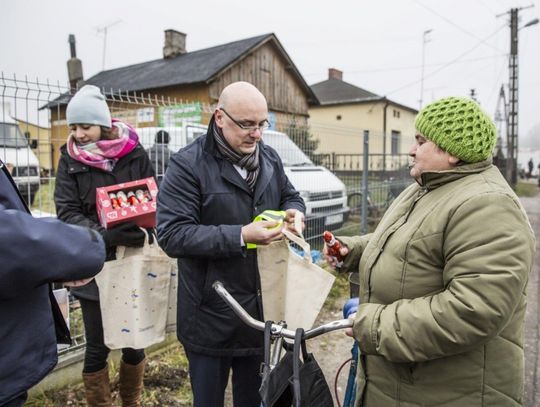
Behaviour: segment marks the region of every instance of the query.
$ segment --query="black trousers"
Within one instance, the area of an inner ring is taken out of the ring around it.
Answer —
[[[0,407],[22,407],[26,401],[27,399],[27,392],[24,392],[24,393],[4,404],[0,405]]]
[[[258,392],[261,382],[261,378],[259,374],[260,366],[263,360],[263,355],[239,357],[217,357],[186,351],[189,364],[189,369],[193,395],[193,407],[224,407],[224,395],[228,382],[230,369],[232,369],[232,379],[234,407],[260,407],[261,399]]]
[[[107,360],[110,350],[104,343],[104,339],[102,319],[99,301],[79,299],[81,306],[85,331],[86,345],[83,373],[92,373],[103,369],[107,364]],[[132,365],[136,365],[142,361],[145,357],[144,349],[122,348],[122,360],[126,363]]]

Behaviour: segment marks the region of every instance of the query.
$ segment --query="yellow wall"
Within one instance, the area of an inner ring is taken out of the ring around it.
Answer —
[[[385,102],[378,101],[373,103],[362,103],[326,106],[316,106],[309,108],[311,131],[320,142],[316,153],[325,154],[361,154],[363,150],[363,130],[369,130],[369,155],[380,154],[379,158],[371,160],[370,165],[374,170],[382,167],[383,143],[385,139],[384,134],[384,110]],[[410,146],[414,141],[414,119],[417,114],[390,103],[386,110],[386,161],[388,169],[392,162],[391,149],[391,134],[392,130],[401,132],[400,154],[407,154]],[[399,112],[399,118],[394,116],[394,111]]]
[[[19,126],[19,128],[23,134],[29,133],[28,140],[37,140],[37,148],[33,149],[32,150],[37,157],[41,168],[47,170],[49,170],[52,166],[52,151],[51,132],[50,128],[41,127],[34,124],[17,119]]]

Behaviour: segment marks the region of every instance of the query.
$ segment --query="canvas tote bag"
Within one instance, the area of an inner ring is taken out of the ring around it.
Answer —
[[[304,328],[306,330],[312,327],[326,299],[335,279],[334,276],[312,262],[309,244],[303,239],[284,229],[283,234],[288,238],[270,244],[266,246],[257,246],[258,266],[260,275],[264,317],[265,321],[286,321],[288,329]],[[289,246],[290,240],[302,248],[304,256],[299,256]]]
[[[147,238],[142,248],[130,248],[121,246],[117,247],[117,259],[105,263],[103,270],[95,278],[99,289],[100,305],[102,316],[105,344],[111,349],[117,349],[126,347],[141,349],[164,340],[165,336],[169,302],[169,295],[171,279],[171,260],[158,245],[155,238],[153,244],[149,244]]]

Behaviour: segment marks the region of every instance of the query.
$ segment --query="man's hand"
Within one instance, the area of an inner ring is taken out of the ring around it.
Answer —
[[[328,247],[326,243],[324,243],[323,250],[323,256],[327,263],[334,269],[335,269],[337,265],[337,261],[336,260],[333,256],[329,256],[328,251]],[[342,246],[340,250],[340,255],[344,258],[348,255],[349,251],[348,247],[346,246],[341,242]]]
[[[295,234],[302,234],[305,228],[305,221],[304,223],[305,218],[304,214],[296,209],[286,209],[286,215],[284,220],[285,224],[284,226],[290,231]],[[298,226],[299,230],[297,230],[295,223],[295,219],[297,212],[300,219]]]
[[[93,276],[92,278],[90,278],[78,280],[64,282],[62,283],[64,287],[71,287],[71,288],[84,286],[85,285],[89,283],[89,282],[93,280]]]
[[[281,239],[282,235],[281,228],[279,228],[279,223],[275,221],[256,221],[242,227],[241,231],[242,237],[245,243],[251,243],[259,245],[267,245],[274,241]]]

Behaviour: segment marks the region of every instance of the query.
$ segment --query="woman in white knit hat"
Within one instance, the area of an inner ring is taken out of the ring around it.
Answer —
[[[96,208],[96,188],[149,177],[154,175],[150,160],[139,142],[138,136],[132,127],[116,119],[112,119],[105,98],[97,87],[87,84],[75,94],[67,106],[66,116],[70,131],[66,144],[62,146],[55,187],[55,201],[58,218],[68,223],[87,226],[101,233],[107,246],[107,260],[114,259],[117,245],[140,247],[144,244],[145,233],[133,223],[123,223],[113,229],[105,229],[99,224]],[[86,346],[83,374],[83,379],[89,406],[112,406],[109,382],[107,359],[110,350],[104,343],[98,288],[94,280],[85,286],[71,290],[80,302],[85,326]],[[143,349],[123,348],[122,353],[119,390],[123,406],[139,406],[145,362],[145,354]]]

